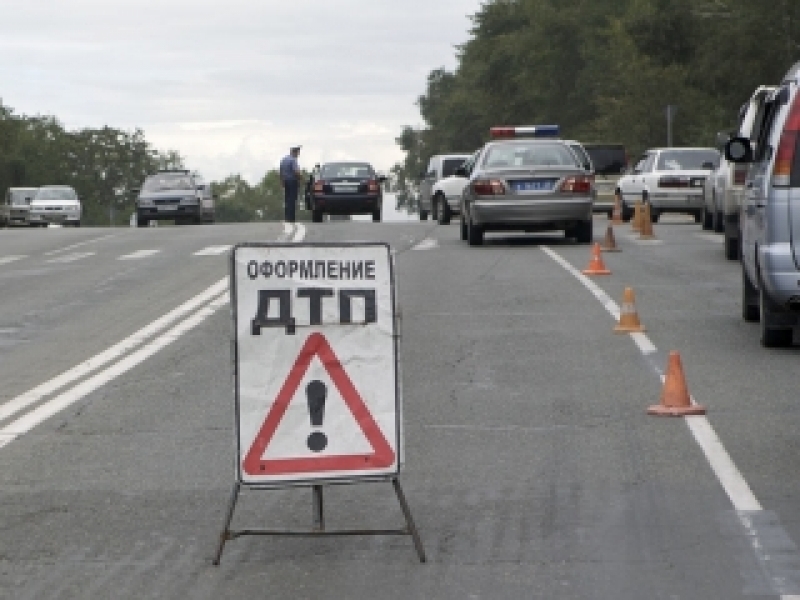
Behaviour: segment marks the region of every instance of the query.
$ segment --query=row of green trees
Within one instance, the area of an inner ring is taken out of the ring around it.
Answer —
[[[396,139],[406,158],[391,170],[401,180],[400,187],[417,180],[433,153],[472,151],[486,141],[489,128],[494,125],[558,123],[564,137],[588,141],[624,143],[632,156],[651,146],[667,145],[667,105],[676,106],[672,132],[673,145],[714,145],[717,131],[735,129],[739,108],[758,85],[776,83],[800,56],[800,2],[793,0],[756,1],[752,0],[487,0],[472,18],[473,24],[468,41],[457,48],[457,66],[454,72],[441,68],[430,71],[425,92],[417,102],[425,127],[418,129],[406,126]]]
[[[147,175],[164,168],[184,168],[184,158],[175,150],[162,151],[155,149],[145,138],[144,132],[139,129],[129,132],[106,126],[98,129],[67,130],[54,116],[19,116],[13,109],[0,104],[0,194],[10,187],[35,187],[51,184],[71,185],[78,193],[83,205],[83,220],[86,225],[126,225],[134,210],[135,190],[139,188]],[[255,187],[237,175],[232,175],[220,182],[212,182],[212,190],[221,198],[217,204],[217,221],[280,220],[283,216],[283,197],[277,171],[269,171]],[[306,217],[301,210],[297,216]]]

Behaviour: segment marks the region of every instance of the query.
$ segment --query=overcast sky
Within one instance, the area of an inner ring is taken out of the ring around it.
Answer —
[[[199,170],[208,179],[218,180],[237,172],[253,183],[275,166],[291,145],[302,144],[301,166],[310,167],[317,161],[344,158],[369,160],[381,171],[403,158],[394,141],[404,124],[421,125],[416,98],[425,91],[426,77],[436,67],[457,68],[456,46],[468,40],[472,16],[479,10],[483,0],[175,0],[4,0],[0,28],[0,100],[19,115],[54,115],[67,129],[108,126],[130,131],[139,127],[156,149],[180,151],[188,168]]]

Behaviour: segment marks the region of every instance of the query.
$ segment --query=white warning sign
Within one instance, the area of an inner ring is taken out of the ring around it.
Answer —
[[[393,261],[387,244],[244,244],[233,248],[231,272],[235,335],[235,372],[239,482],[253,486],[395,475],[400,469],[400,399],[398,377]]]

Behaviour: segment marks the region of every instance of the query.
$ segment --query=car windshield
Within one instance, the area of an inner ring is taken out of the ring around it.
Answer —
[[[596,173],[604,175],[620,175],[624,173],[627,162],[625,148],[621,145],[586,145],[585,148],[591,159]]]
[[[143,191],[153,192],[175,190],[194,190],[191,178],[185,175],[175,174],[159,174],[147,178],[143,186]]]
[[[35,197],[35,200],[77,200],[77,193],[71,188],[65,187],[63,188],[40,188]]]
[[[490,146],[486,154],[483,164],[488,169],[496,168],[521,167],[579,167],[578,159],[570,149],[562,143],[521,142],[501,143]]]
[[[708,169],[707,162],[714,166],[718,164],[720,156],[719,152],[715,150],[710,150],[699,149],[695,150],[668,150],[660,153],[657,165],[657,170],[661,171],[678,170],[697,170]]]
[[[455,174],[455,170],[465,162],[466,158],[452,158],[448,159],[444,159],[442,169],[442,177],[446,177],[451,176]]]
[[[10,190],[10,201],[12,205],[25,205],[29,204],[30,200],[36,196],[37,190],[35,189],[19,189],[15,190]]]
[[[374,171],[369,163],[329,163],[321,166],[320,175],[320,179],[341,178],[355,178],[366,179],[374,176]]]

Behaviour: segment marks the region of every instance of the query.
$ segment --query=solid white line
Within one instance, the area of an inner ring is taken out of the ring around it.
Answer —
[[[104,236],[80,242],[58,249],[44,253],[45,256],[55,255],[81,246],[114,237],[115,234],[109,234]]]
[[[93,252],[84,252],[82,253],[75,253],[66,255],[56,258],[50,259],[45,262],[49,263],[67,263],[76,261],[96,254]]]
[[[125,255],[118,257],[118,260],[133,260],[147,257],[152,256],[161,252],[161,249],[144,249],[146,250],[141,250]]]
[[[439,244],[437,240],[430,238],[426,238],[421,241],[411,248],[411,250],[427,250],[435,248],[439,246]]]
[[[305,238],[306,232],[306,227],[301,223],[296,223],[296,225],[292,239],[293,242],[297,242],[301,241]]]
[[[688,416],[683,418],[695,440],[702,450],[712,470],[723,488],[736,511],[761,511],[763,508],[705,416]],[[544,252],[578,279],[598,298],[597,286],[558,254],[548,247],[541,247]],[[644,355],[656,353],[656,348],[644,333],[629,334]],[[781,600],[800,600],[800,596],[790,595],[780,595]],[[662,383],[665,376],[659,372]],[[744,515],[739,515],[740,522],[744,519]],[[690,400],[695,403],[694,397]]]
[[[228,302],[228,296],[226,292],[175,326],[136,351],[65,392],[22,416],[0,430],[1,444],[5,445],[76,402],[149,358],[208,318],[219,308]]]
[[[112,361],[118,359],[126,353],[141,344],[167,327],[173,322],[207,302],[227,289],[228,281],[226,277],[156,320],[100,353],[53,378],[10,400],[0,406],[0,423],[18,412],[39,401],[44,397],[85,376]]]

